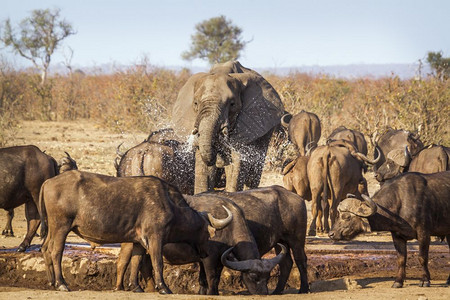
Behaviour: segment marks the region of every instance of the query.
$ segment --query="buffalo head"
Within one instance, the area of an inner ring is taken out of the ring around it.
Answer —
[[[375,174],[376,179],[380,182],[382,182],[397,176],[404,172],[404,170],[408,167],[411,160],[411,156],[407,146],[405,146],[404,149],[395,149],[387,153],[385,162],[379,167]]]
[[[223,265],[231,269],[242,272],[242,277],[245,284],[249,290],[250,294],[266,295],[268,294],[268,290],[267,286],[270,275],[271,270],[284,258],[287,253],[287,250],[285,246],[279,243],[278,242],[278,246],[281,247],[281,251],[276,257],[269,259],[252,259],[241,261],[232,261],[227,258],[233,250],[234,246],[230,248],[223,253],[221,259]]]
[[[329,237],[334,240],[351,240],[359,234],[368,231],[370,228],[367,218],[377,212],[377,206],[375,202],[367,196],[363,194],[362,196],[364,200],[360,200],[352,197],[345,199],[339,204],[338,209],[339,214],[329,233]]]

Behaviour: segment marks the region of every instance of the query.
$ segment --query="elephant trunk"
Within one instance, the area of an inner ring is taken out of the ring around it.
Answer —
[[[214,115],[210,114],[206,117],[201,119],[198,124],[198,142],[199,152],[202,159],[206,165],[211,166],[215,164],[217,154],[214,143],[215,144],[218,137],[218,133],[220,126],[219,117],[220,119],[220,114],[218,113]]]

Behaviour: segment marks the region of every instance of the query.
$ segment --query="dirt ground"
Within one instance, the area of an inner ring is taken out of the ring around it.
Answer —
[[[311,293],[307,295],[296,295],[299,285],[295,266],[291,274],[285,294],[276,298],[291,299],[297,298],[308,299],[378,299],[382,298],[397,299],[450,299],[450,289],[444,285],[450,270],[450,256],[446,244],[433,239],[430,249],[430,260],[429,264],[433,285],[429,288],[418,288],[421,269],[418,263],[417,252],[418,247],[415,241],[408,243],[407,279],[403,289],[391,289],[396,270],[396,258],[390,235],[386,233],[374,233],[359,237],[351,242],[334,242],[324,236],[307,239],[308,273],[311,284]],[[24,260],[41,260],[37,245],[25,253],[14,253],[15,248],[21,243],[26,231],[24,206],[16,208],[13,223],[15,237],[0,237],[0,270],[0,295],[0,299],[46,299],[50,298],[83,299],[135,299],[144,297],[151,299],[167,298],[174,299],[205,299],[242,297],[245,289],[242,284],[234,280],[237,275],[224,270],[224,279],[220,286],[221,296],[207,297],[190,294],[179,294],[163,296],[156,293],[134,294],[130,292],[111,292],[111,285],[115,278],[114,261],[118,251],[117,247],[101,247],[95,252],[75,248],[86,242],[71,233],[66,241],[76,247],[66,249],[64,256],[73,261],[72,268],[78,268],[82,265],[73,263],[84,259],[92,260],[92,253],[101,253],[103,259],[108,262],[105,268],[108,278],[99,278],[99,282],[91,286],[78,283],[75,275],[71,277],[70,271],[65,272],[67,280],[73,291],[68,294],[47,289],[45,285],[46,280],[43,272],[33,278],[30,272],[18,273],[17,265],[23,264]],[[124,142],[122,149],[127,149],[145,139],[146,133],[112,133],[91,122],[84,121],[70,122],[49,122],[27,121],[22,123],[7,146],[33,144],[59,160],[66,150],[76,160],[80,170],[115,175],[114,162],[117,144]],[[166,280],[171,288],[175,291],[181,278],[185,278],[190,286],[187,293],[196,293],[196,266],[179,268],[168,266],[165,270]],[[282,185],[282,178],[279,172],[270,172],[264,171],[261,186],[276,184]],[[378,185],[371,174],[367,174],[370,195],[378,189]],[[6,223],[5,212],[0,211],[0,228]],[[248,299],[258,299],[262,297],[247,295]],[[35,238],[33,244],[40,244],[39,238]],[[268,287],[273,288],[273,281]]]

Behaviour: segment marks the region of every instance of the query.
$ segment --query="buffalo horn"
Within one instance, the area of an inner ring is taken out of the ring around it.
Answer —
[[[234,248],[234,247],[229,248],[222,254],[221,259],[222,264],[227,267],[234,270],[244,272],[252,270],[259,271],[269,271],[273,269],[284,257],[288,253],[286,248],[283,244],[277,243],[283,249],[277,256],[271,259],[252,259],[241,261],[231,261],[227,259],[228,256]],[[261,270],[262,267],[265,270]]]
[[[232,212],[226,207],[222,205],[223,209],[224,208],[228,215],[225,219],[218,219],[214,218],[212,214],[210,213],[207,214],[209,222],[215,229],[219,229],[219,230],[224,228],[232,221],[233,217]]]
[[[293,116],[289,113],[284,114],[281,118],[281,124],[284,128],[288,128],[290,120],[292,117]]]
[[[375,148],[378,154],[376,158],[373,160],[370,159],[362,153],[358,152],[356,152],[356,155],[360,158],[366,162],[370,164],[375,164],[380,160],[381,156],[381,154],[378,146],[375,147]]]
[[[372,215],[377,211],[377,207],[375,202],[370,198],[362,193],[363,201],[355,198],[347,198],[342,201],[341,202],[338,207],[338,212],[349,212],[358,216],[363,217],[368,217]]]
[[[372,215],[376,213],[377,209],[377,206],[375,202],[368,196],[364,194],[361,195],[364,200],[364,204],[368,205],[369,211],[367,211],[367,217]]]
[[[120,147],[123,143],[123,142],[119,144],[116,149],[116,153],[119,157],[123,157],[124,153],[120,152]]]
[[[308,143],[305,148],[305,156],[309,156],[316,143],[314,142],[316,141],[312,141]]]

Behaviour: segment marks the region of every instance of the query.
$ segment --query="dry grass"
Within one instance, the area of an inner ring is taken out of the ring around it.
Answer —
[[[85,74],[78,72],[68,75],[55,75],[51,77],[47,86],[39,87],[39,75],[25,71],[17,71],[3,62],[0,67],[0,147],[13,133],[18,120],[68,120],[89,119],[119,133],[132,129],[146,133],[168,125],[173,103],[181,87],[192,74],[185,70],[178,72],[154,67],[145,63],[133,66],[126,70],[107,75],[102,73]],[[287,111],[296,113],[303,109],[317,114],[322,122],[322,136],[326,137],[336,127],[342,125],[359,130],[369,137],[375,130],[382,131],[387,127],[402,128],[418,132],[425,144],[432,143],[450,145],[450,140],[448,116],[450,115],[450,80],[443,81],[430,77],[420,80],[401,80],[396,76],[380,79],[368,79],[346,80],[323,76],[312,76],[300,73],[296,73],[286,76],[279,76],[264,74],[281,96]]]

